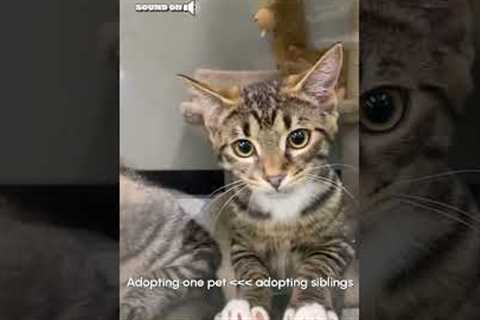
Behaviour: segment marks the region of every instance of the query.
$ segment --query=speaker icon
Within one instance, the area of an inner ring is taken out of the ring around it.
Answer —
[[[196,0],[193,0],[187,3],[183,4],[183,12],[188,13],[189,13],[193,16],[195,16],[197,7],[196,2]]]

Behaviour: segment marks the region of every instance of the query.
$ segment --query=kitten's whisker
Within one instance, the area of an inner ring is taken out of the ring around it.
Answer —
[[[314,181],[321,182],[325,182],[330,184],[338,189],[342,191],[350,197],[355,203],[357,205],[359,204],[357,199],[356,198],[349,189],[341,184],[338,183],[334,180],[329,179],[324,177],[321,177],[313,175],[307,175],[305,176]]]
[[[237,184],[241,184],[244,182],[241,180],[237,180],[235,181],[234,181],[218,188],[214,190],[211,194],[208,195],[208,198],[210,198],[219,192],[226,188],[233,186]]]
[[[216,197],[205,206],[202,210],[207,213],[207,216],[213,218],[212,225],[215,229],[219,216],[218,212],[216,209],[214,212],[214,210],[218,203],[223,203],[225,197],[233,196],[232,195],[232,191],[234,196],[236,191],[232,190],[236,187],[232,187],[232,188]],[[227,201],[228,203],[228,198]]]
[[[230,187],[223,192],[219,195],[214,198],[215,201],[219,200],[224,196],[228,196],[235,193],[236,192],[236,188],[246,186],[246,183],[239,183],[241,184],[236,184]]]
[[[247,186],[244,186],[238,190],[235,191],[231,197],[227,199],[221,208],[215,214],[218,216],[220,216],[225,208],[232,202],[235,197],[239,195],[240,191],[241,191]]]
[[[235,191],[233,195],[228,199],[220,209],[219,211],[214,213],[215,219],[213,226],[216,227],[218,220],[223,212],[223,211],[234,199],[237,196],[244,190],[249,186],[245,185],[238,189],[240,190]]]
[[[350,195],[351,197],[355,199],[355,197],[342,185],[338,183],[334,180],[323,177],[307,174],[309,175],[305,175],[308,177],[313,181],[322,182],[326,182],[334,186]]]
[[[429,203],[437,205],[441,207],[449,209],[457,212],[468,218],[472,219],[475,222],[480,224],[480,220],[479,218],[472,215],[472,213],[459,208],[443,202],[437,201],[433,199],[417,196],[405,194],[393,194],[394,196],[407,198],[415,200],[423,201]]]
[[[213,207],[223,198],[229,194],[227,193],[222,193],[222,194],[218,196],[210,201],[203,207],[202,207],[201,211],[207,215],[209,217],[211,217],[212,213],[211,212],[211,208]]]
[[[457,222],[475,231],[480,231],[480,229],[476,227],[472,224],[462,219],[457,216],[454,216],[445,211],[432,207],[428,205],[422,204],[412,200],[401,199],[401,198],[397,200],[399,201],[408,204],[435,212],[441,214],[441,215]]]
[[[452,176],[459,174],[467,174],[471,173],[476,174],[480,174],[480,169],[466,169],[464,170],[457,170],[447,171],[436,174],[418,177],[410,178],[405,178],[395,182],[391,184],[393,185],[402,183],[417,182],[432,179],[445,177]]]
[[[332,179],[331,179],[324,177],[309,174],[307,176],[312,177],[310,178],[318,179],[320,180],[329,182],[342,189],[350,194],[352,198],[356,199],[356,197],[354,197],[350,190],[342,184]]]
[[[247,212],[250,212],[251,206],[252,198],[251,195],[248,199],[247,208]]]
[[[212,212],[210,213],[216,217],[218,217],[223,209],[227,203],[237,195],[238,190],[232,190],[232,193],[227,195],[229,196],[228,197],[226,201],[221,202],[221,206],[222,205],[218,210],[216,208],[215,212]],[[245,186],[241,187],[242,188]]]
[[[359,171],[358,167],[354,167],[354,166],[342,163],[331,163],[323,165],[311,167],[311,169],[315,170],[316,169],[321,169],[327,167],[333,167],[331,168],[339,167],[343,167],[351,170],[357,172]]]
[[[211,207],[224,198],[224,197],[229,195],[230,192],[234,190],[234,188],[242,185],[242,183],[238,184],[236,184],[232,186],[220,194],[210,199],[209,200],[207,204],[204,208],[201,209],[204,211],[209,211]],[[244,182],[243,185],[246,185]]]

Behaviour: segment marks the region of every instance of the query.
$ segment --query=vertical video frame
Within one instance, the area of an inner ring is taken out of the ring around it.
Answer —
[[[303,0],[153,2],[120,1],[120,319],[201,319],[230,320],[359,319],[356,224],[358,207],[359,137],[359,41],[358,0],[324,1]]]

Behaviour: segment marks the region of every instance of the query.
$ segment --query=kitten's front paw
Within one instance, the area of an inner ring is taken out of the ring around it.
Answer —
[[[249,303],[245,300],[230,300],[224,308],[215,318],[215,320],[269,320],[268,314],[264,308],[260,307],[256,307],[250,308]]]
[[[311,303],[313,304],[308,304],[301,307],[297,309],[289,308],[286,311],[284,315],[283,320],[338,320],[336,313],[330,310],[328,310],[321,305],[317,303]]]

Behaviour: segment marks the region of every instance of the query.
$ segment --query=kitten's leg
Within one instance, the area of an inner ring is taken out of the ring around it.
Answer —
[[[344,241],[340,239],[331,240],[330,246],[316,249],[306,247],[297,249],[302,252],[304,258],[301,265],[295,274],[295,278],[308,280],[310,285],[305,289],[294,287],[291,298],[283,319],[286,320],[301,320],[305,319],[314,320],[339,320],[336,314],[333,310],[331,288],[313,287],[310,281],[320,278],[328,279],[326,278],[338,279],[353,258],[353,249]]]
[[[239,239],[232,239],[231,256],[232,265],[237,280],[248,280],[252,282],[248,285],[237,288],[237,293],[238,299],[230,300],[220,314],[216,318],[216,320],[269,320],[268,311],[271,307],[272,293],[270,288],[262,287],[256,287],[254,284],[255,280],[266,279],[270,276],[268,270],[254,252],[241,243]]]

